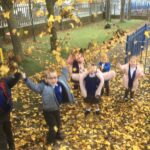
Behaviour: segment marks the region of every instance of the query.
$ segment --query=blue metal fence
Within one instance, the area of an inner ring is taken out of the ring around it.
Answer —
[[[146,35],[144,34],[147,29],[148,31],[150,27],[146,24],[145,25],[132,34],[128,36],[127,35],[126,48],[126,55],[125,62],[128,62],[130,56],[139,55],[144,49],[146,45],[147,48],[149,43],[150,44],[148,41],[150,40],[144,36]]]

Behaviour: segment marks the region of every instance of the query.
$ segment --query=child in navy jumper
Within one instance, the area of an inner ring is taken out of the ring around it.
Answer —
[[[106,54],[103,54],[101,58],[101,60],[98,64],[98,66],[102,72],[109,72],[111,67],[111,65],[108,61],[108,58]],[[104,87],[102,89],[102,96],[104,92],[104,89],[106,89],[106,95],[109,96],[110,92],[109,84],[109,80],[106,80],[104,83]]]
[[[10,119],[10,115],[12,110],[12,97],[11,90],[17,83],[21,77],[21,74],[18,72],[17,72],[13,75],[8,77],[2,78],[0,78],[0,150],[7,150],[7,148],[8,146],[10,150],[15,150],[14,138],[13,135],[12,128],[12,124]],[[7,102],[7,104],[5,103],[3,102]]]
[[[98,71],[96,66],[92,64],[91,63],[88,67],[87,71],[85,71],[85,72],[81,74],[80,78],[80,82],[81,94],[83,95],[85,103],[86,103],[85,116],[89,115],[91,110],[92,104],[95,110],[95,114],[99,115],[99,103],[101,92],[102,87],[104,83],[104,79],[102,74],[99,70]]]

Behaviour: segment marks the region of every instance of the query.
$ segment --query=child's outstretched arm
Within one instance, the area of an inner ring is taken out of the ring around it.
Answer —
[[[87,97],[87,92],[85,88],[84,78],[87,76],[88,72],[87,71],[85,72],[80,75],[79,82],[80,85],[81,93],[84,98]]]
[[[145,76],[143,68],[140,66],[138,67],[137,76],[138,80],[139,79]]]
[[[62,78],[66,80],[67,82],[69,78],[69,72],[67,67],[65,66],[64,65],[61,71],[62,74],[61,74],[60,78]]]
[[[11,88],[16,85],[19,80],[21,77],[21,73],[17,72],[15,74],[7,78],[6,77],[6,81],[7,83],[9,88]]]
[[[122,64],[118,63],[117,66],[123,73],[128,66],[128,64],[120,65]]]
[[[108,80],[109,80],[115,77],[116,75],[115,71],[111,70],[112,71],[102,73],[103,75],[103,77],[105,81]]]
[[[36,84],[31,80],[27,78],[25,72],[24,74],[23,72],[22,77],[24,80],[27,86],[33,91],[37,93],[40,93],[41,94],[44,88],[44,84],[42,83]]]
[[[101,91],[104,84],[104,79],[102,73],[100,71],[96,73],[96,76],[100,79],[100,83],[95,93],[95,97],[100,96],[101,95]]]

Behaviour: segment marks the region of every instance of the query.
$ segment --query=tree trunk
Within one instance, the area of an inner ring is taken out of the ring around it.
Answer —
[[[13,13],[13,4],[11,0],[0,0],[1,2],[2,8],[3,8],[5,12],[9,12],[9,18],[7,18],[8,27],[10,34],[13,47],[13,49],[15,56],[19,62],[23,60],[23,55],[21,41],[20,37],[16,34],[19,33],[17,28],[17,24]],[[15,29],[15,33],[13,32]]]
[[[125,0],[121,0],[121,8],[120,17],[120,21],[123,22],[125,18]]]
[[[128,20],[132,19],[131,18],[131,0],[128,0]]]
[[[51,31],[50,35],[51,34],[50,40],[51,50],[52,52],[52,50],[56,50],[57,46],[56,42],[57,44],[57,32],[54,22],[52,25]],[[48,13],[48,19],[52,14],[54,17],[54,7],[56,0],[46,0],[46,5]]]
[[[107,22],[111,21],[111,0],[106,0],[106,4],[105,13],[105,18]]]

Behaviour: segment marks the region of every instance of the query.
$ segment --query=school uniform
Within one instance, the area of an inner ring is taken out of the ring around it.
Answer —
[[[0,150],[7,150],[8,146],[10,148],[8,149],[15,150],[14,138],[13,136],[12,127],[10,119],[10,115],[12,108],[11,106],[10,108],[6,109],[7,110],[0,109]],[[21,74],[19,73],[15,73],[14,75],[7,77],[3,79],[5,82],[7,86],[6,91],[8,96],[11,100],[10,100],[12,104],[12,101],[11,88],[12,88],[16,85],[19,80],[21,76]],[[3,92],[1,89],[0,92]]]
[[[72,102],[74,101],[74,97],[70,91],[70,88],[67,81],[68,79],[68,72],[66,68],[63,68],[62,73],[62,74],[58,79],[58,80],[57,84],[53,86],[48,84],[43,81],[38,84],[33,83],[29,78],[25,79],[25,82],[28,87],[32,90],[40,94],[41,94],[42,98],[43,106],[43,113],[47,126],[48,124],[49,130],[47,134],[47,143],[50,144],[55,142],[60,136],[61,117],[60,116],[60,104],[63,103]],[[57,127],[58,130],[56,131],[55,127]]]
[[[99,99],[96,98],[96,96],[100,96],[101,94],[101,90],[104,83],[104,79],[101,73],[100,72],[96,72],[92,74],[87,73],[89,72],[85,72],[81,74],[80,83],[80,87],[82,96],[83,96],[86,103],[94,104],[98,104],[99,103]]]
[[[144,76],[144,74],[142,68],[141,69],[140,65],[135,66],[137,67],[132,68],[129,63],[128,64],[122,65],[121,64],[120,68],[124,74],[123,79],[123,84],[126,90],[125,91],[125,98],[127,98],[129,91],[130,93],[130,97],[133,98],[134,96],[134,90],[135,92],[138,87],[139,82],[139,78],[137,77],[142,76],[140,77]]]

